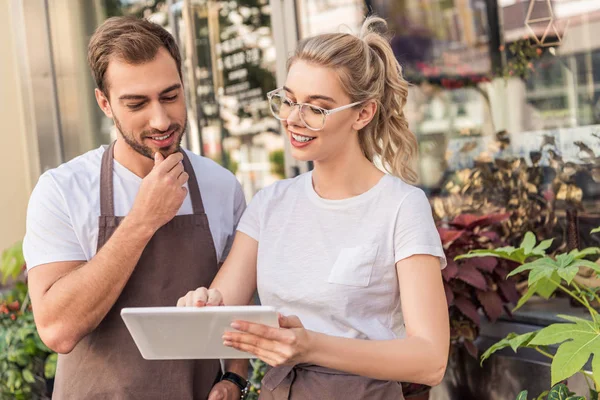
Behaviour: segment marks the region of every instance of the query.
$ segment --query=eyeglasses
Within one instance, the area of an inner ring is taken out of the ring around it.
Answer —
[[[286,120],[290,115],[294,107],[298,105],[300,118],[304,125],[309,129],[313,131],[318,131],[323,129],[326,121],[326,116],[351,108],[363,102],[356,102],[330,110],[306,103],[297,103],[292,101],[287,97],[283,88],[279,88],[267,93],[267,97],[269,101],[270,109],[275,118],[279,120]]]

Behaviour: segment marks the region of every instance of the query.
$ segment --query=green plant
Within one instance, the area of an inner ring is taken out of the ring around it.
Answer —
[[[271,172],[275,175],[281,179],[285,179],[285,169],[284,160],[285,156],[283,150],[275,150],[269,154],[269,157],[271,165]]]
[[[261,382],[268,368],[268,365],[262,361],[258,359],[252,359],[250,361],[253,371],[249,381],[250,381],[250,385],[247,400],[257,400],[260,394],[261,386]]]
[[[521,298],[516,308],[522,307],[535,293],[548,298],[558,291],[565,293],[588,310],[591,319],[584,319],[566,315],[558,315],[566,322],[553,324],[539,330],[519,335],[512,333],[502,340],[490,347],[481,357],[482,363],[498,350],[509,347],[516,351],[520,348],[531,348],[551,359],[551,384],[555,387],[548,393],[548,399],[586,399],[582,397],[564,395],[566,389],[557,385],[580,371],[585,377],[590,389],[590,397],[596,400],[600,389],[600,355],[600,327],[600,317],[597,310],[592,307],[591,302],[600,300],[597,288],[590,288],[577,284],[574,279],[581,267],[586,267],[600,274],[600,265],[585,258],[590,256],[600,254],[600,248],[592,247],[558,254],[554,257],[545,253],[552,244],[552,239],[537,243],[533,233],[528,231],[520,247],[504,247],[493,250],[475,250],[456,258],[463,259],[479,257],[494,257],[516,262],[521,265],[509,273],[508,277],[523,273],[528,273],[528,290]],[[592,356],[592,371],[588,372],[583,368]],[[559,346],[553,355],[549,346]],[[521,392],[519,399],[526,399],[527,393]]]
[[[42,342],[37,332],[29,299],[27,284],[23,281],[15,281],[11,288],[4,291],[0,295],[0,398],[24,399],[37,398],[47,398],[46,379],[54,378],[57,355]],[[0,274],[3,284],[7,283],[8,278],[17,279],[24,269],[24,261],[20,242],[3,252],[0,267]]]

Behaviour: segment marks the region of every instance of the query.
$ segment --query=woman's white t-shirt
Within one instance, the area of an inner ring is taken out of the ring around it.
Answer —
[[[238,230],[258,241],[257,285],[261,304],[276,307],[283,315],[297,315],[307,329],[342,337],[378,340],[395,339],[405,335],[395,263],[416,254],[427,254],[439,257],[442,269],[446,264],[445,256],[428,201],[423,191],[387,174],[370,190],[356,197],[340,200],[327,200],[319,197],[312,186],[312,173],[308,172],[293,179],[280,181],[260,191],[251,202],[239,223]]]

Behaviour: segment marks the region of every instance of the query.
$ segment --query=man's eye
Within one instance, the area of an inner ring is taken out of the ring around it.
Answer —
[[[127,107],[132,110],[136,110],[141,108],[144,104],[143,101],[142,103],[128,104]]]
[[[174,96],[164,97],[163,96],[163,100],[168,101],[173,101],[177,99],[177,95],[172,95]]]

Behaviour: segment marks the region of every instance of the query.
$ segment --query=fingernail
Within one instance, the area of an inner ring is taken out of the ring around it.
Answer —
[[[223,340],[230,340],[231,338],[231,336],[229,334],[225,333],[222,337]]]
[[[223,345],[228,347],[232,347],[232,343],[233,342],[229,341],[225,340],[227,341],[223,341]]]
[[[236,322],[232,322],[230,326],[234,329],[240,329],[241,327],[242,326],[238,323]]]

